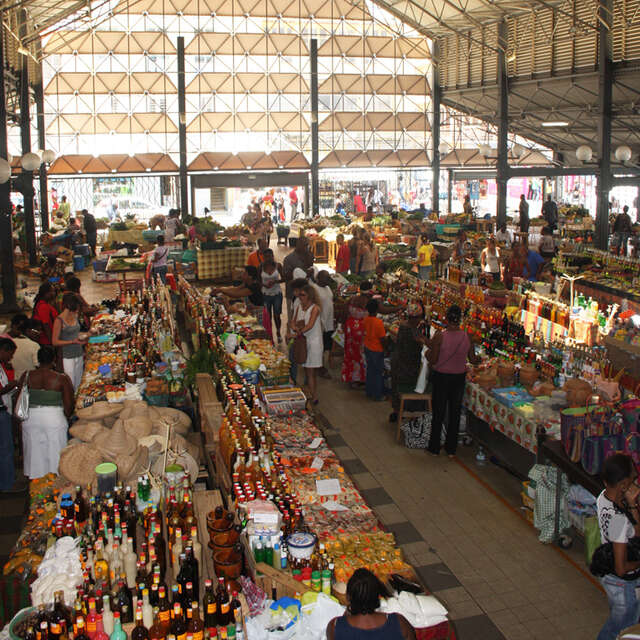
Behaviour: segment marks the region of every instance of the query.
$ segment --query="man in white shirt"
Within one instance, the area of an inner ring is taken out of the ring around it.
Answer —
[[[331,351],[333,341],[332,337],[335,329],[334,322],[334,305],[333,292],[330,286],[331,279],[329,274],[325,269],[317,273],[315,277],[315,282],[309,282],[313,286],[317,293],[321,307],[320,317],[323,333],[323,339],[324,353],[327,354]],[[322,377],[330,378],[327,368],[324,365],[319,372]]]
[[[11,326],[8,335],[16,345],[16,350],[11,361],[15,372],[15,376],[16,380],[20,380],[21,376],[27,371],[35,369],[38,365],[37,355],[40,345],[36,342],[27,336],[30,326],[30,322],[26,315],[22,314],[18,314],[11,319]]]

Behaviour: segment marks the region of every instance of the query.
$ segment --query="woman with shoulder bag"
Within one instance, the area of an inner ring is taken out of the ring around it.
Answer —
[[[24,456],[24,475],[30,478],[38,478],[50,473],[57,473],[60,455],[67,442],[68,419],[74,412],[74,390],[69,376],[55,371],[55,352],[52,346],[42,346],[38,352],[39,367],[24,374],[21,381],[18,396],[25,384],[29,392],[29,400],[28,417],[22,422],[22,432]]]
[[[445,331],[437,332],[432,341],[428,356],[429,364],[432,370],[432,392],[433,416],[428,451],[433,455],[438,456],[440,452],[442,426],[446,415],[448,414],[445,448],[449,457],[454,457],[456,452],[461,410],[465,384],[467,360],[475,364],[481,360],[475,354],[474,347],[468,335],[460,326],[463,312],[459,306],[453,305],[447,310]]]
[[[295,339],[303,336],[306,340],[306,361],[302,365],[307,375],[312,404],[318,404],[317,391],[317,372],[323,365],[323,335],[320,317],[321,310],[318,303],[316,291],[311,285],[307,284],[301,290],[298,296],[300,303],[293,316],[289,331],[289,336]]]
[[[609,601],[610,613],[596,640],[615,640],[621,630],[637,623],[640,615],[640,603],[636,595],[636,589],[640,584],[640,561],[628,561],[628,544],[631,538],[640,535],[640,515],[638,504],[640,489],[636,483],[637,476],[632,459],[628,454],[616,453],[606,459],[603,466],[602,477],[605,487],[597,500],[598,521],[603,544],[612,543],[615,573],[604,575],[600,580]]]

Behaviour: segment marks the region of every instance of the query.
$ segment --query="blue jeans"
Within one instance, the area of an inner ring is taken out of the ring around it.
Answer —
[[[430,265],[428,266],[418,266],[418,276],[421,281],[428,281],[430,278],[430,274],[432,270],[432,266]]]
[[[640,609],[635,590],[640,584],[640,579],[627,581],[609,573],[600,580],[608,598],[610,610],[609,617],[598,635],[596,640],[615,640],[621,630],[638,623]]]
[[[152,271],[154,276],[159,276],[162,282],[165,283],[166,281],[167,270],[167,266],[161,266],[157,267],[153,267]]]
[[[384,369],[384,353],[370,350],[365,347],[364,350],[366,362],[366,382],[365,387],[367,396],[375,400],[379,400],[383,397],[384,387],[383,377]]]
[[[11,414],[5,409],[0,411],[0,491],[5,491],[11,489],[15,481],[14,452],[12,426]]]

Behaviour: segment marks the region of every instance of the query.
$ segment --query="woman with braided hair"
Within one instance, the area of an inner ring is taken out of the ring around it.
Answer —
[[[386,595],[385,588],[378,578],[369,570],[361,568],[356,570],[347,583],[347,593],[348,605],[347,610],[343,616],[332,619],[327,626],[326,634],[327,640],[417,640],[414,629],[404,616],[395,613],[387,614],[378,611],[380,604],[380,598]]]

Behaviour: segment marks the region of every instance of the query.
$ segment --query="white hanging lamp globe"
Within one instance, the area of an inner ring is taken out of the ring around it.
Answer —
[[[582,162],[588,162],[592,159],[593,155],[592,149],[587,145],[582,145],[577,148],[575,153],[578,160]]]
[[[24,154],[21,158],[21,165],[24,170],[29,171],[35,171],[41,165],[41,160],[37,153],[31,152]]]
[[[632,151],[630,147],[626,145],[621,145],[616,148],[615,152],[615,156],[616,160],[622,163],[627,163],[631,159],[632,155]]]
[[[446,155],[449,151],[449,144],[445,141],[441,141],[438,146],[438,150],[441,155]]]
[[[482,156],[486,158],[490,156],[492,151],[491,146],[488,144],[481,144],[478,149],[481,156]]]
[[[513,156],[517,158],[521,158],[525,155],[526,151],[525,147],[517,143],[515,144],[514,144],[512,148],[512,152]]]
[[[55,151],[51,150],[44,150],[42,153],[42,161],[47,164],[51,164],[55,161],[56,157]]]
[[[11,179],[11,166],[9,162],[3,158],[0,158],[0,184],[4,184]]]

